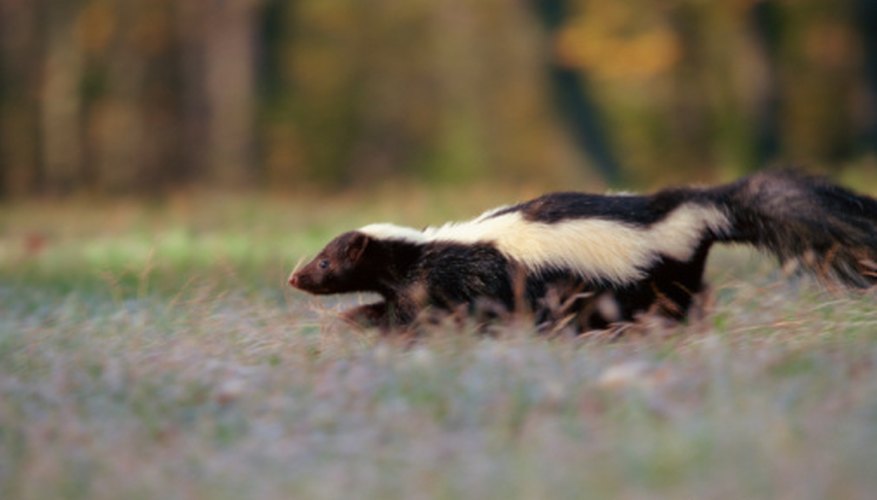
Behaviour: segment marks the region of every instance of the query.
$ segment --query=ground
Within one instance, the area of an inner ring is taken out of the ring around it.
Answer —
[[[786,276],[770,260],[737,248],[717,252],[708,263],[713,299],[703,314],[677,327],[644,326],[613,342],[600,337],[545,339],[524,324],[508,325],[491,338],[454,327],[439,328],[413,345],[381,339],[375,332],[354,332],[333,319],[336,308],[368,297],[312,298],[283,286],[291,268],[338,232],[380,219],[420,225],[473,214],[498,202],[499,194],[348,197],[325,203],[294,196],[177,196],[158,202],[33,202],[5,206],[0,213],[0,498],[602,498],[868,498],[877,490],[877,318],[873,296],[824,289],[808,279]]]

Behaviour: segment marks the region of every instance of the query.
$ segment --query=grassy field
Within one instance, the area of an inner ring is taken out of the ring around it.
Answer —
[[[443,194],[341,198],[328,205],[274,198],[203,196],[194,201],[179,196],[155,203],[31,203],[0,208],[0,499],[311,498],[873,498],[877,487],[877,317],[874,295],[856,296],[818,288],[811,280],[785,278],[769,260],[739,249],[715,252],[708,268],[715,302],[706,315],[674,328],[647,328],[612,343],[598,337],[541,339],[524,325],[510,325],[492,339],[465,330],[437,329],[412,347],[381,339],[373,332],[353,332],[332,320],[338,307],[367,298],[315,299],[285,288],[285,278],[297,261],[317,249],[336,232],[383,219],[419,225],[471,215],[500,201],[500,193],[474,192],[466,196]]]

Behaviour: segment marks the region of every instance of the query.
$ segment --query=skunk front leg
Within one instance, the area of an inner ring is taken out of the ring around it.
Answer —
[[[341,318],[345,321],[354,325],[365,328],[372,327],[378,327],[386,330],[389,326],[389,319],[387,313],[387,303],[382,301],[376,303],[359,306],[348,310],[341,314]]]

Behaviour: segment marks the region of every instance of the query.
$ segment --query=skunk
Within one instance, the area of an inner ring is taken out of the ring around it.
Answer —
[[[314,294],[377,292],[384,301],[349,310],[344,317],[355,322],[389,329],[412,326],[424,310],[433,311],[502,314],[524,310],[532,313],[538,325],[565,325],[581,331],[606,327],[614,322],[631,321],[644,312],[679,320],[685,318],[694,296],[704,289],[703,274],[707,255],[714,242],[748,244],[772,254],[782,262],[793,261],[820,278],[855,288],[869,288],[877,284],[877,200],[791,169],[757,173],[731,184],[705,188],[670,188],[651,195],[602,195],[571,192],[553,193],[522,203],[491,210],[472,220],[419,230],[388,224],[373,224],[337,236],[313,260],[290,275],[289,285]]]

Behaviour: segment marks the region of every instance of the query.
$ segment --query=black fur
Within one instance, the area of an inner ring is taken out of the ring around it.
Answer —
[[[868,288],[877,284],[877,201],[821,179],[786,170],[755,175],[728,186],[710,190],[710,196],[724,207],[732,220],[732,231],[716,241],[750,244],[774,254],[782,261],[793,259],[798,261],[804,268],[822,278],[833,279],[853,288]]]
[[[378,239],[353,230],[334,239],[314,260],[290,278],[291,285],[313,293],[335,293],[370,290],[383,296],[384,302],[351,310],[346,316],[353,321],[390,328],[411,325],[425,309],[495,315],[522,309],[531,310],[540,326],[568,325],[579,331],[602,328],[614,322],[631,320],[641,313],[652,312],[676,319],[685,318],[694,296],[704,289],[702,277],[710,247],[716,242],[745,243],[770,252],[783,261],[793,258],[819,277],[836,280],[851,287],[866,288],[877,284],[877,201],[820,179],[787,170],[760,173],[732,184],[711,188],[673,188],[648,196],[607,196],[579,193],[556,193],[498,210],[487,218],[519,211],[526,221],[553,224],[570,219],[593,218],[607,219],[645,230],[661,221],[682,204],[697,204],[720,210],[728,217],[729,227],[723,231],[705,230],[687,262],[661,256],[644,271],[645,278],[619,283],[602,276],[585,276],[571,268],[536,273],[502,254],[490,243],[467,244],[442,242],[416,243],[402,240]],[[320,262],[330,262],[322,269]]]

